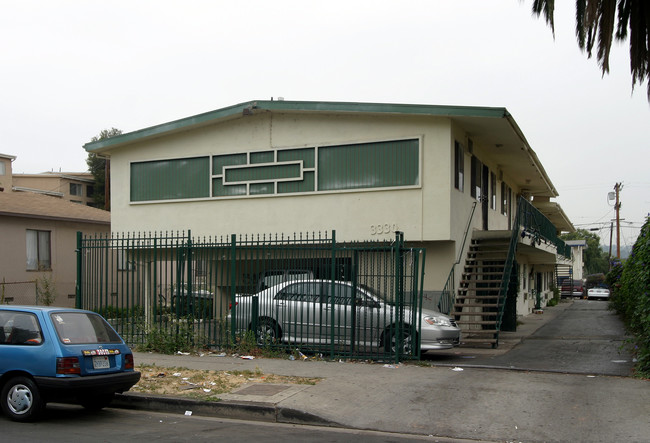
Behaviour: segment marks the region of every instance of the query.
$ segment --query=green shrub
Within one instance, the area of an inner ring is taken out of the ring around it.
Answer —
[[[623,265],[616,262],[607,277],[612,293],[610,303],[612,308],[620,314],[628,330],[635,335],[637,359],[636,372],[640,377],[650,377],[650,219],[647,219],[629,257]]]

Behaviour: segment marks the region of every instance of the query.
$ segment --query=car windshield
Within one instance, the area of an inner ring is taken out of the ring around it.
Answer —
[[[96,314],[80,312],[56,312],[51,314],[52,321],[61,342],[65,344],[86,344],[109,343],[121,343],[121,339],[117,334],[103,318]]]

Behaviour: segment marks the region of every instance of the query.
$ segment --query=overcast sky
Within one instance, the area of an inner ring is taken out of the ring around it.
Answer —
[[[514,117],[560,194],[557,200],[577,227],[599,228],[604,243],[609,244],[609,224],[615,213],[607,195],[617,182],[622,182],[622,245],[632,245],[650,207],[649,141],[650,113],[645,83],[632,92],[627,45],[614,45],[610,75],[602,77],[596,61],[581,54],[574,35],[574,1],[556,1],[556,39],[542,19],[531,17],[531,0],[363,1],[186,1],[0,0],[0,153],[18,156],[13,165],[15,173],[86,170],[84,144],[103,129],[115,127],[127,132],[251,100],[283,97],[288,100],[373,102],[506,107]]]

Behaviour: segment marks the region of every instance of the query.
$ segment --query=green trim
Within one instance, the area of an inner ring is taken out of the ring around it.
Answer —
[[[472,117],[495,118],[511,118],[506,108],[430,105],[340,102],[279,101],[258,101],[247,102],[150,127],[102,140],[85,144],[84,149],[89,152],[99,152],[151,138],[162,136],[176,132],[206,125],[233,118],[245,118],[261,111],[312,112],[380,114],[421,115],[443,117]]]

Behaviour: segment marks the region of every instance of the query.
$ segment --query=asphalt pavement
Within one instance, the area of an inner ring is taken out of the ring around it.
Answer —
[[[532,314],[521,319],[517,332],[502,333],[498,349],[456,348],[450,351],[430,353],[419,363],[392,364],[364,362],[293,360],[258,358],[251,360],[217,354],[187,355],[135,354],[136,363],[210,370],[260,370],[267,374],[319,377],[323,380],[314,385],[245,386],[221,397],[222,401],[212,403],[127,393],[117,399],[114,406],[171,412],[265,421],[271,422],[320,425],[401,433],[484,441],[570,441],[609,442],[613,441],[648,442],[650,434],[650,383],[631,377],[632,357],[623,345],[626,339],[622,325],[607,308],[607,303],[578,300],[545,309],[544,314]]]

